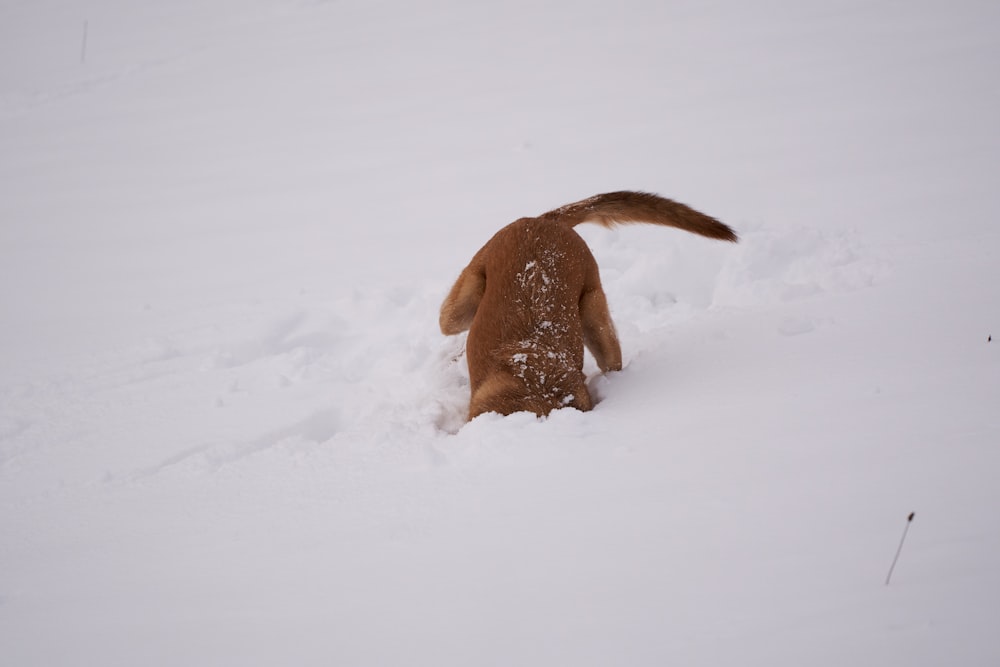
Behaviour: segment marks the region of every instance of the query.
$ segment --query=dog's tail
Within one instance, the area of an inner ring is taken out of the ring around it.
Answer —
[[[541,215],[538,219],[544,219],[571,227],[586,222],[593,222],[609,228],[619,224],[638,223],[648,223],[672,227],[714,239],[737,242],[739,238],[730,227],[712,217],[701,213],[683,204],[651,193],[628,191],[618,191],[594,196],[559,208]]]

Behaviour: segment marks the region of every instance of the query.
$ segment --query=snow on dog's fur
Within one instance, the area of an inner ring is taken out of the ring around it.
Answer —
[[[624,191],[598,195],[554,210],[534,218],[522,218],[501,229],[480,249],[461,273],[440,309],[440,329],[446,336],[468,330],[467,351],[471,388],[469,418],[491,411],[506,414],[527,410],[541,416],[565,405],[588,411],[593,406],[583,371],[583,347],[589,348],[602,372],[621,369],[621,351],[594,258],[584,240],[571,228],[580,223],[593,222],[606,226],[641,222],[673,227],[715,239],[737,242],[737,236],[728,226],[685,205],[653,194]]]

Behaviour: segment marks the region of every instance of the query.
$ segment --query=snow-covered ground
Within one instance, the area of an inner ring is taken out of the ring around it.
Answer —
[[[676,2],[253,0],[199,2],[38,0],[0,4],[0,662],[4,665],[1000,665],[1000,339],[998,175],[1000,171],[1000,4],[974,1]],[[463,419],[468,393],[462,338],[438,333],[437,306],[464,263],[502,224],[594,194],[618,189],[652,190],[715,215],[741,232],[737,247],[652,227],[579,228],[598,258],[625,355],[624,371],[592,380],[601,402],[594,411]],[[884,581],[910,512],[917,512],[889,586]]]

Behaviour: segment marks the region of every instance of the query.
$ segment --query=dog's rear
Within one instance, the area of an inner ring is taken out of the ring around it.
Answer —
[[[440,328],[448,336],[468,329],[467,352],[471,384],[470,419],[485,412],[509,413],[528,410],[542,416],[565,405],[588,411],[593,406],[582,369],[584,345],[590,350],[602,372],[621,369],[621,351],[600,281],[597,264],[583,239],[571,229],[578,223],[593,222],[609,227],[617,224],[643,222],[674,227],[712,238],[737,241],[736,235],[728,226],[680,203],[642,192],[613,192],[566,205],[535,218],[522,218],[501,229],[474,257],[460,275],[441,307]]]

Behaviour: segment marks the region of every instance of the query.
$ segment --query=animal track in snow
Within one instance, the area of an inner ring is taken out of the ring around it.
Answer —
[[[200,445],[186,449],[164,459],[154,465],[136,472],[131,479],[139,479],[156,475],[173,468],[184,465],[192,465],[203,469],[214,470],[283,444],[321,444],[328,441],[339,432],[341,419],[338,411],[331,409],[316,412],[296,422],[266,433],[258,437],[240,441]]]

